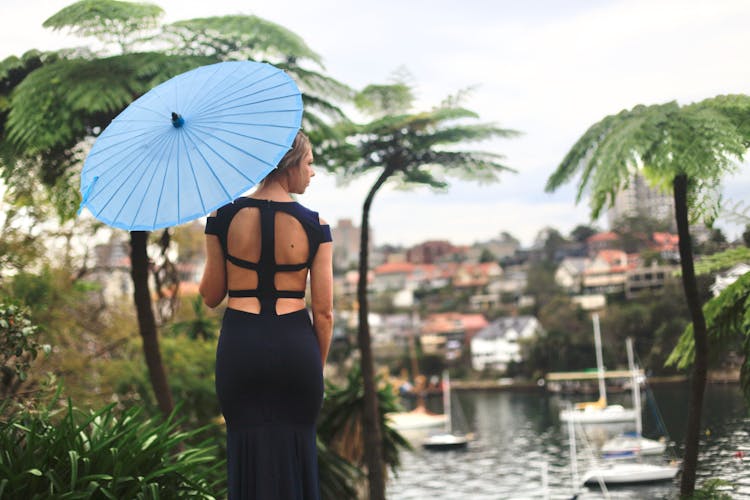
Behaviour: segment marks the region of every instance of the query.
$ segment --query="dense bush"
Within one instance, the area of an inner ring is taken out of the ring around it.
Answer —
[[[137,407],[119,413],[113,404],[94,412],[85,412],[74,409],[70,403],[60,416],[51,411],[17,413],[0,425],[0,499],[74,498],[144,499],[193,498],[215,498],[225,496],[223,483],[224,461],[217,460],[215,447],[207,442],[183,448],[185,440],[193,440],[205,430],[199,429],[182,433],[174,416],[164,420],[145,418]]]

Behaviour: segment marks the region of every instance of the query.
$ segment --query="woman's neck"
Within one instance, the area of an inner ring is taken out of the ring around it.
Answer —
[[[250,196],[254,198],[275,201],[294,201],[291,196],[288,190],[277,181],[272,181],[270,182],[263,182]]]

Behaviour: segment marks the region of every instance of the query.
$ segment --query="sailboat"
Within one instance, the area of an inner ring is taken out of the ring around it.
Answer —
[[[385,415],[389,420],[391,427],[400,432],[407,431],[417,431],[444,427],[448,421],[446,414],[436,414],[426,409],[424,405],[424,399],[420,394],[417,399],[417,407],[410,411],[396,412],[391,412]],[[416,381],[418,369],[416,354],[416,348],[414,344],[414,331],[409,336],[409,352],[412,364],[412,373]],[[412,319],[413,326],[417,324],[416,311]]]
[[[626,344],[629,366],[631,373],[632,396],[635,409],[635,423],[636,429],[634,433],[626,433],[606,441],[602,446],[601,450],[603,455],[610,458],[621,456],[640,455],[649,455],[660,454],[664,452],[666,448],[666,444],[664,441],[645,438],[642,435],[642,410],[640,384],[634,360],[633,343],[632,338],[626,338]]]
[[[607,485],[611,486],[659,482],[672,480],[677,474],[680,466],[675,462],[664,464],[635,461],[624,462],[617,460],[599,461],[584,474],[582,482],[586,486]],[[663,444],[656,441],[643,439],[640,435],[640,388],[637,378],[637,373],[634,367],[632,339],[628,338],[627,343],[628,357],[633,381],[634,401],[637,410],[638,438],[633,442],[637,446],[643,447],[641,449],[656,447],[650,443]],[[644,453],[642,451],[636,457]]]
[[[443,374],[443,399],[444,413],[446,420],[444,432],[430,435],[423,441],[423,447],[430,450],[446,450],[467,448],[470,436],[454,434],[452,427],[452,414],[451,399],[450,382],[448,373],[446,370]]]
[[[612,405],[607,404],[606,388],[603,364],[600,327],[598,314],[594,313],[592,316],[594,331],[599,389],[599,400],[592,402],[577,403],[573,409],[565,409],[560,412],[560,417],[561,421],[572,421],[576,423],[605,423],[626,422],[633,421],[636,412],[632,409],[627,409],[621,405],[616,404]]]

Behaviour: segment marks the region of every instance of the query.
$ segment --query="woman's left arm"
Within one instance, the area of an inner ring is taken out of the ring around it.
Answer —
[[[220,304],[226,295],[227,291],[227,286],[226,267],[223,250],[220,242],[218,236],[211,234],[205,234],[206,248],[206,262],[199,288],[199,292],[203,298],[205,304],[209,307],[213,308]]]
[[[313,318],[313,326],[319,345],[322,365],[325,366],[326,361],[332,338],[333,322],[333,290],[332,261],[333,245],[330,241],[320,244],[312,263],[310,275],[311,299],[311,306]]]

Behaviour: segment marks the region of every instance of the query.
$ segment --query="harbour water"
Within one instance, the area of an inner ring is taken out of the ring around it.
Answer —
[[[402,467],[388,483],[387,497],[394,500],[451,499],[517,499],[572,498],[576,492],[579,498],[607,498],[598,488],[574,488],[567,425],[559,420],[559,411],[567,401],[582,400],[538,392],[461,391],[453,394],[455,424],[475,433],[475,438],[464,451],[431,452],[420,449],[420,433],[410,434],[415,450],[402,453]],[[720,478],[733,484],[725,493],[734,498],[750,498],[750,416],[737,384],[709,384],[706,390],[698,483],[710,478]],[[688,385],[683,383],[650,387],[662,418],[657,418],[652,405],[644,409],[644,435],[651,438],[659,435],[659,422],[663,421],[674,444],[665,456],[681,458],[686,424]],[[676,481],[647,486],[609,488],[609,498],[628,499],[677,498],[679,475]],[[628,426],[611,426],[587,429],[585,440],[579,434],[576,445],[578,473],[582,473],[595,446],[592,442],[628,429]],[[629,394],[610,395],[610,402],[633,406]],[[431,401],[435,410],[440,410],[439,401]],[[748,457],[737,457],[741,451]]]

